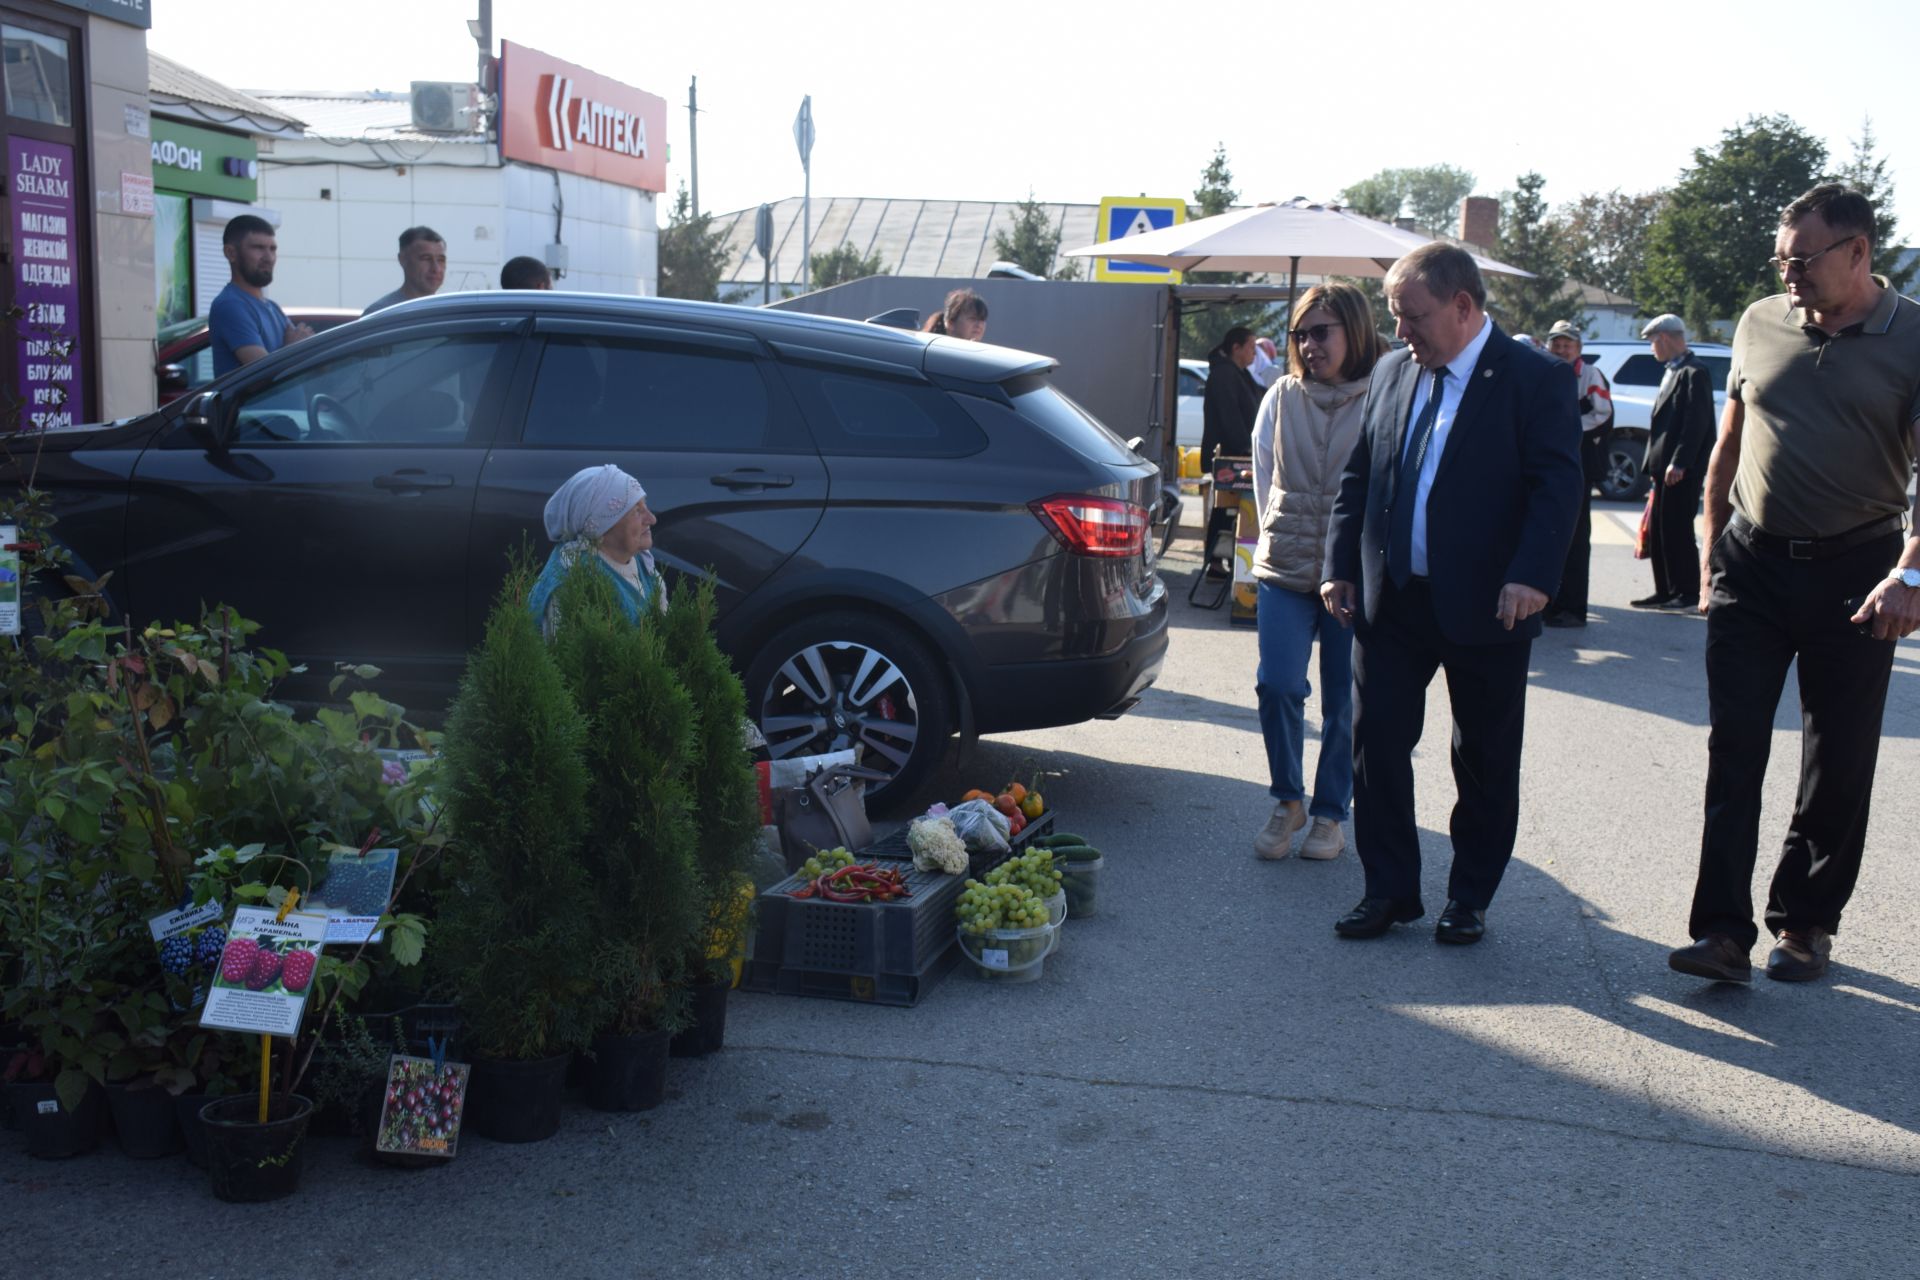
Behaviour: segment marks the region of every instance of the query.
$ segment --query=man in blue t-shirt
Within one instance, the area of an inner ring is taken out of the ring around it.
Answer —
[[[271,284],[278,253],[273,225],[256,215],[242,214],[230,220],[223,231],[223,250],[231,266],[231,280],[214,300],[208,312],[214,375],[219,376],[266,356],[282,346],[312,336],[314,331],[306,325],[290,324],[280,307],[264,297],[264,288]]]

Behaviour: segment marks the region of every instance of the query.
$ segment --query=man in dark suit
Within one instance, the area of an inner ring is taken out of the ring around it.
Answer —
[[[1694,530],[1708,461],[1716,435],[1712,375],[1687,346],[1684,322],[1673,314],[1662,314],[1647,324],[1641,334],[1666,369],[1653,406],[1644,470],[1653,486],[1649,557],[1654,575],[1654,594],[1629,602],[1637,608],[1696,608],[1700,591],[1699,555]]]
[[[1580,427],[1572,366],[1516,344],[1485,316],[1485,288],[1473,256],[1455,246],[1434,242],[1395,262],[1384,283],[1398,336],[1409,345],[1378,363],[1365,404],[1361,436],[1348,462],[1332,519],[1321,595],[1330,612],[1356,627],[1354,724],[1356,844],[1367,882],[1361,902],[1334,926],[1343,937],[1373,938],[1424,915],[1411,755],[1423,729],[1425,692],[1437,670],[1445,669],[1454,723],[1451,759],[1459,797],[1450,822],[1454,857],[1436,939],[1450,943],[1476,943],[1515,842],[1528,657],[1565,562],[1581,497]]]

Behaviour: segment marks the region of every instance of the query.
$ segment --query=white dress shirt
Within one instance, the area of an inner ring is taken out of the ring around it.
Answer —
[[[1443,396],[1416,484],[1411,532],[1410,567],[1414,576],[1429,576],[1427,541],[1427,511],[1429,494],[1452,425],[1457,415],[1462,397],[1491,332],[1491,318],[1483,318],[1483,324],[1477,335],[1446,365],[1447,375],[1443,384]],[[1416,394],[1407,428],[1403,435],[1404,447],[1411,447],[1411,428],[1432,394],[1433,380],[1430,373],[1422,369],[1421,379],[1427,394]]]

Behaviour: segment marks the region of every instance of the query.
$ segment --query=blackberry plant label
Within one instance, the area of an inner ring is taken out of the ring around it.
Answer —
[[[330,944],[353,944],[383,940],[378,924],[390,903],[397,870],[399,851],[395,848],[369,849],[364,855],[354,850],[337,850],[330,857],[323,877],[302,904],[315,911],[324,911],[329,921],[326,942]]]
[[[212,976],[213,982],[200,1022],[203,1027],[287,1037],[297,1033],[314,977],[321,947],[327,939],[328,917],[319,913],[291,912],[281,921],[271,909],[240,907]]]

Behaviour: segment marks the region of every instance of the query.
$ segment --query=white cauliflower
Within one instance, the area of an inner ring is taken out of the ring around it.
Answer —
[[[909,826],[907,840],[917,870],[955,875],[965,874],[970,866],[967,848],[946,816],[915,819]]]

